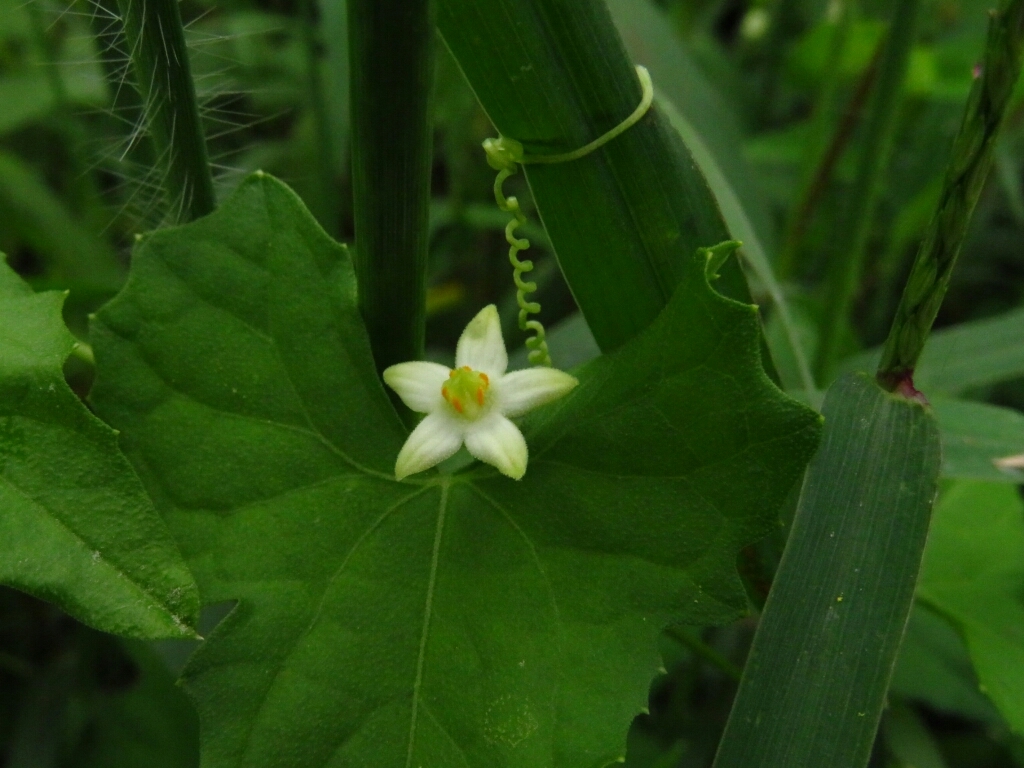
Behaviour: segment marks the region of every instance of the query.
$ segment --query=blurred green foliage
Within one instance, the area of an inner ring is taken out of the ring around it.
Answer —
[[[863,148],[863,113],[892,4],[882,0],[609,0],[609,7],[632,57],[650,68],[659,91],[699,139],[720,175],[713,188],[732,228],[741,213],[769,270],[744,255],[752,292],[763,307],[768,343],[784,386],[806,391],[792,343],[810,360],[822,331],[824,275],[845,244],[836,241]],[[119,290],[135,236],[165,224],[169,215],[129,71],[115,4],[106,0],[0,0],[0,250],[36,289],[69,289],[65,312],[70,328],[84,339],[87,316]],[[352,237],[345,11],[340,1],[309,9],[293,0],[182,0],[181,8],[220,198],[256,168],[273,173],[290,184],[331,234],[345,241]],[[0,766],[197,766],[197,723],[191,705],[171,682],[186,648],[132,644],[84,628],[54,609],[11,590],[0,591]],[[1014,431],[1024,404],[1024,89],[1019,85],[997,155],[937,325],[945,329],[922,361],[920,388],[962,398],[939,403],[948,477],[998,480],[1010,495],[1020,475],[1001,472],[991,460],[1024,452],[1024,435]],[[984,38],[989,0],[925,0],[899,107],[895,140],[870,225],[865,269],[842,333],[842,355],[861,361],[884,339],[917,245],[928,223]],[[521,344],[502,228],[480,142],[495,132],[445,47],[440,44],[434,98],[435,121],[427,332],[428,356],[444,360],[467,320],[486,302],[499,304],[510,350]],[[933,594],[911,616],[873,766],[1024,767],[1024,736],[978,688],[971,635],[964,642],[964,618]],[[651,687],[650,712],[635,720],[629,738],[628,766],[709,766],[736,687],[728,670],[743,663],[753,630],[749,620],[723,628],[680,627],[662,637],[666,671]],[[534,227],[538,291],[555,361],[574,365],[598,353],[539,226]],[[763,600],[785,537],[780,534],[746,551],[741,565],[753,603]],[[1019,572],[1006,571],[1000,593],[1018,609],[1024,589]],[[955,570],[959,550],[949,538],[970,539],[969,523],[946,533],[947,569]],[[68,380],[80,395],[91,385],[89,366],[71,361]],[[1019,535],[1019,505],[1004,497],[1005,527]],[[530,210],[530,193],[519,177],[508,184]],[[966,503],[957,485],[945,508],[949,516]]]

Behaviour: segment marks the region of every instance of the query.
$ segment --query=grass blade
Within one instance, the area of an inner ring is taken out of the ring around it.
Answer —
[[[764,611],[714,768],[789,768],[825,764],[833,768],[862,768],[867,764],[899,646],[910,611],[940,469],[939,433],[932,412],[917,401],[886,393],[864,373],[842,377],[828,392],[823,408],[826,419],[822,445],[810,465],[789,540]]]
[[[616,348],[645,328],[667,303],[686,264],[697,248],[714,245],[730,238],[713,196],[685,146],[655,106],[634,126],[593,153],[572,162],[526,167],[526,176],[564,274],[602,350]],[[631,114],[641,100],[641,86],[604,3],[597,0],[438,0],[438,24],[444,38],[499,133],[522,142],[527,155],[556,154],[576,150],[610,130]],[[748,294],[735,262],[729,261],[718,286],[731,296]]]
[[[668,101],[659,97],[657,102],[671,124],[678,132],[692,152],[695,160],[705,176],[719,203],[723,214],[734,237],[743,243],[740,255],[772,301],[773,310],[777,313],[799,375],[800,388],[809,394],[815,407],[820,405],[818,391],[800,337],[781,286],[775,276],[760,237],[736,191],[702,137],[688,120]]]

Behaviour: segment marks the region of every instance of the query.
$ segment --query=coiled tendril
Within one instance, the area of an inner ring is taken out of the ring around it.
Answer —
[[[529,239],[515,237],[515,230],[526,223],[527,219],[514,195],[506,197],[503,192],[503,185],[506,179],[518,172],[518,165],[522,157],[522,145],[512,139],[487,139],[484,143],[489,165],[499,171],[493,186],[496,203],[501,210],[514,216],[505,227],[505,234],[509,247],[509,260],[513,267],[513,277],[517,291],[516,297],[519,308],[518,323],[520,329],[525,332],[533,332],[533,336],[527,337],[528,359],[531,364],[548,366],[552,365],[545,336],[545,329],[542,323],[535,319],[529,319],[529,315],[539,313],[541,308],[540,303],[528,301],[526,297],[537,290],[537,284],[532,281],[525,281],[522,276],[534,269],[533,260],[518,258],[519,253],[530,247]]]
[[[517,258],[520,252],[531,247],[528,239],[515,237],[515,230],[526,223],[526,218],[515,196],[504,197],[503,188],[504,180],[517,173],[520,164],[550,164],[568,162],[584,157],[613,139],[639,121],[649,109],[653,101],[654,92],[650,75],[644,67],[636,66],[637,74],[642,87],[642,100],[630,116],[607,132],[585,146],[567,153],[525,156],[522,143],[510,138],[487,139],[483,143],[489,165],[498,172],[494,185],[495,201],[502,211],[513,215],[505,229],[506,239],[510,246],[509,259],[514,269],[513,276],[517,291],[517,302],[519,307],[518,326],[525,332],[533,331],[534,335],[526,339],[529,362],[535,365],[552,365],[543,325],[537,320],[529,319],[529,315],[540,313],[540,303],[527,301],[527,295],[538,290],[535,282],[523,280],[522,275],[535,269],[532,260]]]

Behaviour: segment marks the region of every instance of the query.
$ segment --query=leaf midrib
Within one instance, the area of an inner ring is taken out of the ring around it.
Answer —
[[[448,481],[443,481],[440,486],[441,490],[438,511],[438,518],[436,526],[426,593],[423,622],[413,685],[410,722],[406,763],[406,768],[411,768],[414,751],[420,692],[422,685],[423,673],[430,627],[440,550],[447,510],[447,503],[450,485]]]

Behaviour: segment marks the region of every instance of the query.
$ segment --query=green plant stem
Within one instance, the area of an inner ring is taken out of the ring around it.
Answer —
[[[189,221],[210,213],[216,207],[212,178],[177,0],[118,0],[137,84],[144,103],[144,114],[154,143],[158,160],[165,173],[165,191],[170,202],[173,217],[180,222]]]
[[[349,0],[349,33],[352,157],[355,236],[354,260],[359,290],[359,306],[366,324],[378,370],[423,356],[432,146],[430,100],[433,66],[434,10],[432,0]]]
[[[840,341],[845,331],[863,267],[867,243],[877,199],[881,174],[887,164],[897,123],[898,108],[916,31],[920,0],[898,0],[879,67],[878,78],[868,106],[859,173],[849,194],[850,201],[840,226],[838,240],[841,250],[834,255],[827,273],[826,298],[820,329],[820,343],[815,365],[815,373],[820,383],[825,383],[833,370],[839,354]]]
[[[883,352],[877,375],[882,386],[892,391],[905,383],[912,384],[912,376],[944,296],[973,212],[992,164],[998,134],[1021,69],[1024,28],[1024,0],[1005,0],[991,17],[981,75],[975,82],[968,99],[962,123],[954,143],[938,205],[916,257],[901,298]]]
[[[316,169],[319,188],[318,209],[322,226],[333,236],[338,236],[338,223],[340,203],[337,187],[337,164],[331,132],[331,121],[325,97],[323,70],[323,47],[318,32],[318,10],[316,0],[301,0],[301,28],[306,56],[307,102],[313,119],[317,157]]]

